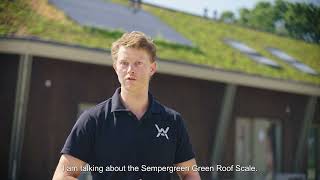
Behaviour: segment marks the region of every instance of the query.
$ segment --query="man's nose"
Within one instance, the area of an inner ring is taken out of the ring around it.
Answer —
[[[135,73],[134,66],[135,65],[130,64],[128,67],[127,72],[130,74],[134,74]]]

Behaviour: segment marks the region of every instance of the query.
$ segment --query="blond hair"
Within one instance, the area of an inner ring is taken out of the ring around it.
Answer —
[[[141,49],[145,50],[150,56],[151,57],[151,61],[154,62],[156,59],[156,45],[154,44],[152,39],[148,37],[143,33],[138,31],[133,31],[129,33],[124,33],[121,38],[120,38],[116,41],[112,43],[111,54],[112,54],[112,58],[114,62],[117,60],[119,48],[122,46],[130,48],[134,48]]]

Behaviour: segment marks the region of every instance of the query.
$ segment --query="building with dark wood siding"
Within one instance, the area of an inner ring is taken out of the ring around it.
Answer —
[[[158,64],[158,73],[153,77],[150,87],[153,95],[164,104],[181,112],[187,124],[199,166],[231,165],[240,164],[245,166],[252,165],[259,169],[258,173],[230,172],[201,172],[203,179],[209,179],[213,177],[223,179],[235,179],[243,177],[250,179],[258,178],[266,175],[271,166],[276,174],[290,175],[297,174],[308,175],[308,169],[311,160],[315,162],[315,177],[320,180],[320,87],[315,85],[250,75],[244,73],[220,70],[207,67],[159,59]],[[0,38],[0,104],[1,108],[0,119],[0,136],[2,143],[0,150],[0,173],[3,178],[28,180],[33,179],[51,179],[59,159],[59,153],[72,127],[81,111],[110,97],[119,85],[116,75],[113,70],[110,52],[99,49],[93,49],[50,42],[15,38]]]

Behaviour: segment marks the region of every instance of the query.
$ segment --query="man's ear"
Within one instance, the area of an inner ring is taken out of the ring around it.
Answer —
[[[158,63],[154,62],[151,64],[150,73],[151,71],[151,77],[157,70],[157,64]]]
[[[113,62],[113,68],[116,72],[116,62]]]

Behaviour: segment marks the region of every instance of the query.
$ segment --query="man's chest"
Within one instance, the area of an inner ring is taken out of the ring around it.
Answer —
[[[99,163],[106,165],[135,165],[139,166],[144,165],[162,165],[172,165],[173,163],[176,149],[177,139],[177,132],[174,124],[157,118],[151,119],[142,123],[137,123],[131,119],[124,119],[117,119],[117,124],[114,126],[109,126],[101,127],[99,135],[95,138],[95,146],[94,150],[95,154],[95,158]]]

